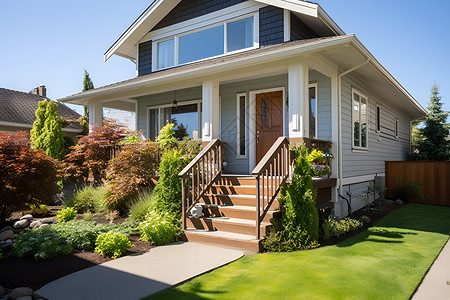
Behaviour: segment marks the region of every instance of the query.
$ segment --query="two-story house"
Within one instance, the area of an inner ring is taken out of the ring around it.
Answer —
[[[132,79],[67,97],[59,101],[89,106],[91,124],[101,124],[103,106],[136,111],[137,128],[143,131],[147,138],[154,139],[165,124],[174,120],[185,126],[192,137],[199,137],[206,143],[220,139],[224,163],[220,178],[226,174],[253,175],[257,166],[268,154],[279,137],[286,136],[291,143],[313,138],[332,142],[334,183],[327,194],[339,216],[348,214],[348,203],[338,195],[352,194],[352,210],[358,209],[365,203],[357,198],[377,176],[384,176],[384,160],[405,160],[409,154],[411,121],[423,117],[426,112],[408,92],[377,60],[355,35],[345,33],[318,4],[296,0],[155,0],[105,53],[105,61],[115,54],[136,63],[137,77]],[[256,209],[253,197],[252,217],[259,208],[266,211],[257,217],[256,223],[240,222],[258,228],[257,238],[268,209],[258,200]],[[224,225],[217,220],[202,220],[204,229],[231,228],[238,220]],[[227,183],[246,186],[255,184],[236,177]],[[230,207],[219,207],[221,216],[234,218]],[[280,177],[281,171],[273,166],[272,175]],[[193,221],[185,220],[185,228],[192,227]],[[232,202],[225,206],[246,206]],[[278,189],[265,181],[265,187]],[[265,193],[259,187],[258,197]],[[224,235],[223,239],[239,239]]]

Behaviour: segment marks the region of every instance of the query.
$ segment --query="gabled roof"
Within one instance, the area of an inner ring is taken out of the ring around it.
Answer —
[[[39,105],[40,101],[44,100],[53,101],[49,99],[36,94],[28,93],[2,88],[0,88],[0,125],[11,125],[18,124],[25,125],[24,127],[31,128],[36,118],[35,116],[35,112]],[[80,115],[62,103],[57,102],[58,104],[58,116],[63,117],[70,124],[62,130],[81,132],[81,126],[77,120],[80,118]]]
[[[105,61],[109,59],[112,55],[116,55],[133,60],[136,60],[137,49],[137,45],[142,38],[153,28],[173,9],[182,1],[180,0],[154,0],[151,4],[105,53],[104,56]],[[313,28],[317,28],[320,31],[329,31],[337,35],[345,35],[345,33],[318,4],[310,2],[298,0],[249,0],[251,1],[274,6],[289,10],[304,17],[303,21]]]

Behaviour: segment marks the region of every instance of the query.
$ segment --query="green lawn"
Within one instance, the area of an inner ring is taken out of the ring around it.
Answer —
[[[229,265],[197,278],[181,286],[167,290],[145,299],[318,299],[409,299],[434,260],[449,238],[450,232],[450,208],[412,204],[396,211],[377,222],[375,226],[337,245],[320,248],[314,250],[289,253],[269,253],[247,256]]]

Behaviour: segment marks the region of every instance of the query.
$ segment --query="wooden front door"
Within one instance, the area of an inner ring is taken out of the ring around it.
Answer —
[[[278,91],[276,92],[264,93],[256,95],[256,163],[257,165],[277,139],[278,137],[283,136],[283,91]]]

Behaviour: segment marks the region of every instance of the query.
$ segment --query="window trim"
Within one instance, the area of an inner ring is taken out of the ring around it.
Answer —
[[[369,98],[363,93],[357,89],[352,87],[351,104],[351,133],[352,131],[351,140],[352,150],[354,150],[354,152],[367,152],[369,149],[369,132],[370,134],[369,122],[370,118],[369,117]],[[366,147],[359,146],[355,146],[354,144],[355,136],[354,124],[353,101],[355,101],[354,96],[356,94],[360,97],[360,101],[359,104],[361,108],[361,98],[365,98],[366,100]]]
[[[199,24],[198,27],[185,31],[174,33],[172,35],[158,38],[155,38],[152,42],[152,72],[160,71],[197,62],[203,61],[209,59],[215,58],[238,53],[249,50],[259,48],[259,10],[251,13],[241,15],[210,24]],[[224,52],[225,53],[181,64],[179,62],[179,38],[190,34],[221,26],[224,26]],[[233,51],[228,52],[227,24],[244,19],[253,17],[253,46]],[[174,39],[174,65],[169,67],[159,69],[157,66],[158,60],[158,43]]]
[[[146,119],[147,127],[147,138],[149,138],[150,130],[150,111],[156,109],[158,109],[158,127],[157,132],[159,132],[163,126],[162,127],[160,115],[161,115],[161,109],[167,108],[169,107],[173,107],[173,103],[167,103],[169,104],[164,104],[151,106],[147,106],[147,121]],[[196,100],[182,101],[177,103],[177,106],[181,106],[188,105],[197,104],[198,122],[198,136],[200,140],[202,138],[201,117],[202,110],[201,112],[202,99],[198,99]]]
[[[398,118],[395,118],[394,125],[394,136],[397,140],[399,137],[399,133],[400,129],[399,120]]]
[[[244,97],[245,107],[244,105],[245,113],[244,111],[245,117],[244,123],[245,129],[245,134],[244,132],[245,137],[244,140],[247,141],[248,127],[248,119],[247,115],[248,107],[248,98],[247,93],[238,93],[237,95],[236,93],[237,105],[237,140],[236,138],[237,142],[236,144],[237,148],[237,154],[236,158],[239,159],[247,159],[248,157],[248,145],[245,145],[244,148],[245,153],[242,156],[240,153],[240,130],[241,132],[240,124],[241,124],[240,120],[240,116],[241,112],[240,109],[240,105],[241,97]]]
[[[375,129],[376,133],[381,133],[381,106],[377,104],[376,106],[375,117]]]

